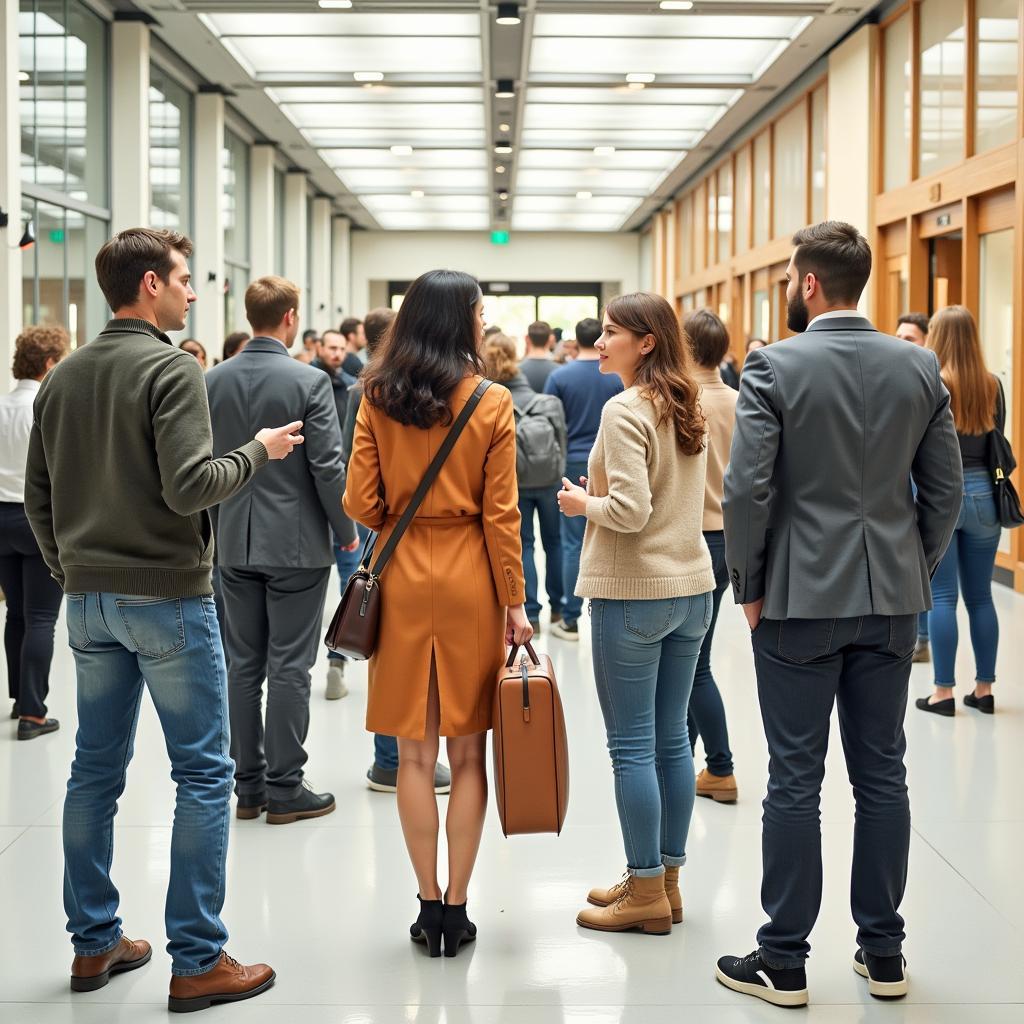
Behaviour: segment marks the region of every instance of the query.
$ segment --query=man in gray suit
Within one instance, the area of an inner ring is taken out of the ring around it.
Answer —
[[[870,994],[889,997],[906,994],[903,921],[898,911],[905,888],[910,830],[903,724],[918,613],[931,606],[929,580],[951,538],[961,506],[962,468],[949,402],[934,353],[881,334],[855,309],[871,270],[871,252],[865,239],[847,223],[827,222],[798,231],[787,274],[788,326],[799,336],[751,353],[743,369],[724,504],[726,555],[736,602],[743,605],[752,635],[759,699],[770,755],[768,792],[764,803],[762,905],[770,920],[758,931],[758,949],[745,958],[722,957],[715,976],[726,986],[781,1006],[807,1003],[805,963],[821,897],[820,795],[833,703],[838,703],[840,731],[856,803],[851,904],[859,934],[853,968],[868,980]]]
[[[310,672],[318,653],[326,593],[333,559],[330,530],[347,546],[357,541],[354,525],[341,511],[346,476],[341,458],[341,434],[330,382],[323,372],[289,357],[288,349],[298,332],[298,287],[282,278],[264,277],[251,284],[245,294],[246,314],[255,336],[237,357],[214,368],[206,377],[216,453],[228,451],[270,412],[289,410],[288,420],[303,419],[305,442],[299,458],[290,460],[281,472],[266,472],[218,508],[217,543],[226,611],[225,642],[228,658],[231,753],[234,759],[238,818],[256,818],[266,808],[268,823],[280,824],[327,814],[336,808],[332,793],[315,794],[303,781],[309,720]],[[265,729],[261,707],[264,677],[269,681]]]

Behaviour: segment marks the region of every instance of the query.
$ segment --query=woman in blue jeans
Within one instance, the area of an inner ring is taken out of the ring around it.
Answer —
[[[1005,419],[1005,402],[1000,382],[986,370],[973,315],[963,306],[951,306],[939,311],[932,321],[927,345],[937,353],[944,382],[951,395],[950,405],[958,435],[964,473],[963,505],[954,536],[932,580],[933,609],[929,617],[935,679],[933,695],[915,701],[920,710],[948,717],[955,715],[955,666],[958,641],[957,608],[959,588],[963,590],[976,666],[974,691],[964,696],[964,705],[988,714],[994,713],[993,687],[998,643],[998,621],[992,597],[992,575],[1001,532],[986,456],[989,432],[996,426],[1002,431]]]
[[[565,516],[585,516],[587,521],[576,594],[591,599],[593,662],[613,769],[616,799],[627,860],[624,879],[610,888],[594,888],[576,921],[580,926],[601,931],[639,930],[662,935],[683,919],[678,873],[686,858],[686,840],[695,797],[693,762],[687,727],[687,710],[698,655],[712,616],[715,581],[710,556],[701,532],[707,457],[704,420],[675,312],[663,298],[646,292],[616,297],[607,307],[598,349],[601,373],[619,374],[626,389],[606,404],[591,457],[586,489],[565,478],[557,499]]]

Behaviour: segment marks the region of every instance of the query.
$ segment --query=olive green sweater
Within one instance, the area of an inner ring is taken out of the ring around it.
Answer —
[[[207,509],[236,494],[269,459],[265,447],[255,440],[220,459],[213,459],[210,417],[202,370],[193,356],[172,346],[169,338],[144,319],[113,319],[95,340],[67,357],[47,376],[36,399],[26,475],[25,509],[49,569],[67,593],[96,591],[158,597],[192,597],[212,594],[213,531]]]

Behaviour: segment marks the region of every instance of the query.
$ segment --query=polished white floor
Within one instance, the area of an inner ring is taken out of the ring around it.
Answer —
[[[324,664],[318,665],[309,746],[311,780],[337,794],[338,812],[314,821],[276,828],[261,821],[233,823],[225,914],[233,956],[270,962],[278,972],[277,986],[256,1001],[209,1010],[203,1020],[239,1019],[256,1024],[533,1024],[627,1022],[634,1024],[737,1024],[781,1019],[787,1012],[730,993],[713,980],[713,961],[724,953],[747,954],[759,924],[760,808],[767,772],[748,641],[739,611],[727,605],[719,625],[714,666],[727,703],[741,793],[736,807],[697,801],[683,882],[687,921],[668,937],[599,934],[578,929],[574,921],[589,886],[617,879],[624,862],[585,628],[579,645],[540,638],[558,669],[570,730],[573,794],[563,836],[505,839],[491,813],[469,902],[481,939],[456,959],[429,960],[407,937],[417,889],[406,859],[393,799],[364,787],[372,745],[363,730],[365,668],[350,670],[351,696],[330,704],[323,699]],[[914,824],[906,915],[911,996],[900,1004],[878,1004],[850,967],[855,935],[847,906],[853,811],[836,729],[823,802],[825,895],[808,969],[812,1003],[805,1015],[815,1023],[900,1022],[907,1024],[980,1024],[1024,1021],[1024,886],[1020,880],[1024,837],[1024,705],[1020,686],[1024,646],[1024,598],[996,587],[1002,630],[996,717],[961,710],[953,721],[908,711],[909,765]],[[71,955],[61,903],[61,802],[74,742],[74,671],[61,623],[50,707],[64,725],[60,733],[24,744],[14,741],[14,723],[0,722],[0,1017],[3,1024],[137,1024],[165,1020],[168,973],[162,916],[174,795],[153,707],[145,701],[128,787],[118,816],[114,871],[128,934],[151,939],[157,951],[151,965],[94,993],[71,996],[66,978]],[[929,692],[929,666],[913,667],[912,698]],[[969,681],[973,668],[968,644],[961,649],[960,676]]]

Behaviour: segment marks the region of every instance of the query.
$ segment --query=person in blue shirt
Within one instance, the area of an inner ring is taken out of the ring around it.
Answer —
[[[622,382],[617,375],[602,375],[600,371],[600,355],[594,347],[602,332],[601,322],[593,318],[586,318],[576,325],[576,337],[579,347],[578,357],[553,371],[545,382],[544,393],[559,396],[564,407],[568,437],[566,476],[574,482],[583,482],[588,472],[588,460],[599,429],[603,407],[608,400],[623,390]],[[564,598],[561,621],[552,620],[551,634],[565,640],[578,641],[578,620],[582,612],[582,599],[575,595],[581,553],[587,518],[580,517],[562,517],[561,528]]]

